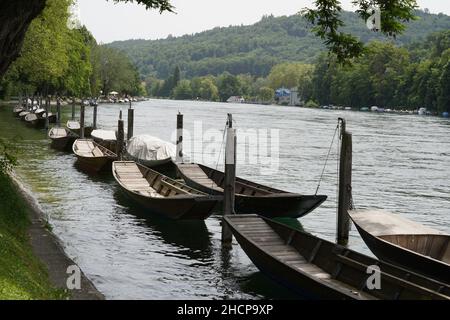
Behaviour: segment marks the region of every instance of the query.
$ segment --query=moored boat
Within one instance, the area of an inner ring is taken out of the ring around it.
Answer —
[[[57,122],[57,114],[56,114],[49,112],[47,115],[49,123],[52,124]]]
[[[175,158],[176,152],[176,146],[171,143],[149,135],[138,135],[134,136],[128,141],[125,156],[128,159],[139,163],[151,168],[170,163]]]
[[[39,122],[39,119],[36,114],[32,113],[28,113],[24,118],[25,121],[27,125],[33,127],[37,127]]]
[[[304,195],[283,191],[236,177],[235,192],[235,203],[237,213],[256,213],[268,217],[287,217],[298,218],[307,214],[313,210],[326,200],[327,196],[323,195]],[[176,163],[177,167],[180,174],[187,184],[194,188],[209,194],[218,195],[223,195],[224,173],[209,167],[200,164],[190,163]]]
[[[74,153],[77,157],[78,162],[83,169],[90,171],[98,172],[105,170],[110,170],[113,161],[117,160],[117,155],[111,151],[104,147],[96,143],[90,139],[77,139],[73,144],[72,148]]]
[[[232,215],[224,217],[224,221],[231,229],[233,234],[244,251],[261,272],[300,295],[311,299],[339,299],[362,300],[384,299],[393,300],[426,300],[431,299],[450,300],[450,287],[445,284],[382,261],[367,256],[278,222],[256,215]],[[370,279],[377,267],[381,286],[374,286]]]
[[[67,120],[66,126],[67,128],[78,135],[81,135],[81,126],[79,121],[73,120],[69,120],[68,122]],[[93,127],[91,126],[85,126],[84,129],[84,137],[90,137],[93,130]]]
[[[113,175],[120,187],[129,197],[152,213],[157,214],[172,219],[205,219],[210,216],[220,197],[208,195],[192,188],[183,183],[172,179],[133,161],[115,161],[112,166]]]
[[[362,238],[371,251],[381,260],[418,272],[422,273],[439,281],[450,284],[450,235],[412,221],[398,215],[379,210],[357,210],[348,212],[350,216],[357,228]]]
[[[77,135],[66,128],[62,127],[54,127],[49,130],[48,135],[48,136],[51,140],[51,147],[58,150],[65,151],[69,151],[72,146],[74,142],[78,137],[78,135]]]
[[[92,131],[91,136],[94,141],[99,144],[105,147],[114,152],[116,149],[116,144],[117,140],[116,136],[116,132],[111,130],[110,130],[97,129]]]
[[[26,115],[24,119],[26,122],[26,124],[32,127],[37,128],[44,128],[45,126],[45,117],[40,117],[36,114],[34,113],[30,113]],[[44,114],[45,116],[45,113]]]
[[[22,106],[20,105],[18,105],[13,108],[13,113],[15,117],[18,117],[21,112],[25,111],[25,108]]]
[[[20,112],[18,116],[20,119],[20,120],[25,121],[25,117],[29,114],[30,114],[30,112],[25,110],[21,112]]]

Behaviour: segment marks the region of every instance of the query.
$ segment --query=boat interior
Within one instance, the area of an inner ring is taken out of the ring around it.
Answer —
[[[224,186],[225,174],[219,171],[200,164],[181,164],[179,167],[183,174],[198,183],[205,186],[216,190],[222,192]],[[285,193],[282,191],[261,185],[236,177],[235,192],[237,194],[249,196],[265,196],[277,193]]]
[[[79,130],[80,128],[80,123],[77,121],[73,120],[69,120],[66,125],[69,129],[74,130]]]
[[[425,255],[448,264],[450,264],[450,236],[446,235],[421,235],[416,234],[412,235],[390,235],[378,236],[382,239],[391,243],[402,247],[418,253],[422,255]]]
[[[191,194],[194,195],[203,195],[205,194],[192,188],[178,181],[169,178],[151,169],[131,161],[118,161],[113,163],[113,167],[114,173],[123,186],[127,189],[145,196],[156,197],[168,197]]]
[[[77,139],[74,144],[74,150],[77,155],[84,157],[93,157],[91,158],[100,157],[106,157],[117,158],[117,155],[111,151],[104,147],[98,144],[91,140],[85,139]]]
[[[52,138],[61,138],[66,137],[68,136],[68,132],[65,128],[57,127],[53,127],[49,132],[49,137]]]

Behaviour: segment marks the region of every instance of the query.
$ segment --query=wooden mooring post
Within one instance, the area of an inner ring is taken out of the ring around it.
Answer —
[[[183,161],[183,116],[184,115],[179,112],[178,111],[177,118],[177,132],[176,151],[176,162],[178,163],[182,163]]]
[[[347,245],[349,236],[350,224],[350,219],[348,212],[352,205],[352,134],[346,131],[346,124],[345,119],[339,118],[340,128],[341,149],[340,152],[339,175],[338,209],[337,216],[337,243],[343,245]]]
[[[128,124],[127,133],[127,140],[129,140],[133,137],[134,133],[134,109],[132,108],[131,101],[130,102],[130,106],[128,110],[128,115],[127,120]]]
[[[73,98],[72,103],[72,111],[71,120],[75,120],[75,105],[76,101],[75,103],[75,98]]]
[[[80,138],[83,139],[85,138],[85,107],[83,103],[81,103],[80,110]]]
[[[116,149],[116,153],[118,157],[118,160],[122,160],[123,149],[125,136],[124,129],[124,122],[122,118],[122,110],[120,110],[118,124],[117,140]]]
[[[48,103],[48,99],[46,95],[45,98],[45,116],[46,114],[45,119],[45,130],[48,130],[49,126],[49,116]]]
[[[97,115],[98,109],[97,105],[94,105],[93,110],[93,129],[97,129]]]
[[[57,99],[57,112],[56,110],[57,114],[56,116],[57,120],[57,126],[60,127],[61,125],[61,104],[59,96]]]
[[[228,114],[225,155],[225,173],[224,196],[224,201],[223,215],[230,215],[235,214],[235,190],[236,168],[236,145],[237,141],[236,132],[232,125],[232,115]],[[231,244],[232,240],[232,233],[230,229],[222,218],[222,244]]]

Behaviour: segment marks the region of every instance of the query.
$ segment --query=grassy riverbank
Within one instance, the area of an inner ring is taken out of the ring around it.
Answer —
[[[64,297],[62,291],[54,288],[50,283],[47,272],[42,264],[34,255],[30,244],[27,230],[30,225],[28,207],[18,193],[16,188],[8,177],[0,173],[0,300],[9,299],[59,299]]]

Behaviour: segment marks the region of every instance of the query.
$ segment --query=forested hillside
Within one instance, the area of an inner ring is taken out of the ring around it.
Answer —
[[[174,38],[170,37],[160,40],[131,40],[111,43],[110,46],[123,50],[136,64],[142,77],[153,76],[160,79],[166,79],[173,71],[175,65],[180,66],[182,75],[187,78],[206,75],[219,75],[226,71],[232,74],[250,74],[254,76],[267,76],[273,66],[282,62],[292,61],[312,63],[324,49],[320,39],[310,32],[310,26],[299,14],[287,17],[279,17],[267,16],[257,23],[249,26],[234,26],[214,29],[196,34]],[[421,11],[417,11],[419,19],[409,24],[406,32],[395,40],[395,44],[402,45],[420,41],[433,32],[450,29],[450,17],[443,14],[431,14]],[[343,30],[358,36],[364,42],[376,39],[380,40],[384,38],[376,33],[369,31],[362,20],[353,13],[345,12],[343,16],[346,26]]]

